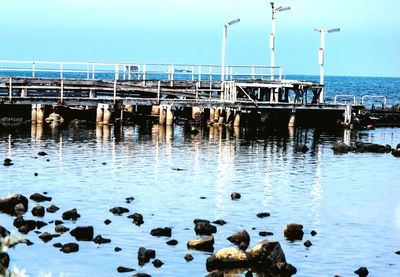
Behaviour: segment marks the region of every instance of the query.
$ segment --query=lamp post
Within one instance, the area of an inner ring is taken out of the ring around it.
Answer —
[[[324,83],[324,60],[325,40],[325,35],[326,31],[328,33],[340,32],[340,28],[328,29],[315,29],[317,28],[314,29],[317,33],[318,31],[321,35],[321,45],[319,49],[319,53],[318,58],[320,66],[320,84],[323,85]],[[324,88],[322,88],[320,93],[319,102],[322,103],[324,102]]]
[[[227,36],[228,27],[237,23],[240,22],[240,18],[237,18],[237,19],[230,21],[225,24],[224,25],[223,31],[222,46],[222,53],[221,72],[221,81],[224,81],[225,79],[225,52]]]
[[[270,38],[271,58],[271,80],[275,79],[274,78],[275,55],[275,38],[276,20],[276,14],[279,12],[286,11],[290,10],[290,7],[284,7],[280,6],[276,8],[274,2],[270,2],[270,3],[272,10],[272,30],[270,34]]]

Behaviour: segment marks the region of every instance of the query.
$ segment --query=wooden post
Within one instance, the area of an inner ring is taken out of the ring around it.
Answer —
[[[295,122],[296,116],[295,112],[292,112],[289,119],[288,127],[295,127]]]
[[[165,125],[166,123],[166,110],[165,108],[161,106],[159,112],[159,124],[161,125]]]
[[[110,123],[112,111],[111,110],[111,106],[109,104],[105,104],[104,106],[103,117],[103,124],[105,125],[109,125]]]
[[[234,124],[233,122],[234,127],[240,127],[240,111],[236,111],[234,117]]]
[[[28,96],[27,89],[28,88],[22,88],[21,91],[21,97],[27,97]]]
[[[199,107],[192,107],[192,119],[196,119],[201,113],[201,111]]]
[[[40,104],[37,104],[36,107],[36,123],[39,124],[43,124],[44,122],[44,105]]]
[[[167,107],[166,118],[166,125],[168,126],[172,126],[173,124],[174,114],[171,108],[171,106],[169,106]]]
[[[31,109],[31,120],[32,124],[36,124],[37,120],[37,113],[36,106],[37,106],[36,104],[32,104]]]
[[[103,122],[103,113],[104,105],[102,104],[98,104],[97,110],[96,113],[96,123],[98,124],[102,124]]]
[[[214,122],[215,116],[215,109],[211,107],[210,110],[210,115],[209,120],[210,122]]]

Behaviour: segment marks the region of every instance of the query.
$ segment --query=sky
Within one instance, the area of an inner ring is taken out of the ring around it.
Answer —
[[[229,27],[226,48],[226,64],[239,65],[270,65],[269,35],[271,31],[271,11],[270,0],[4,0],[0,0],[2,11],[0,19],[0,60],[107,62],[176,63],[221,65],[222,39],[223,25],[232,19],[241,18],[241,22]],[[340,32],[327,34],[325,42],[325,74],[343,76],[375,76],[400,77],[400,0],[383,0],[379,1],[365,0],[284,0],[275,2],[275,6],[290,6],[291,10],[278,13],[276,23],[275,65],[282,66],[284,74],[319,75],[318,52],[320,45],[320,35],[313,28],[341,28]]]

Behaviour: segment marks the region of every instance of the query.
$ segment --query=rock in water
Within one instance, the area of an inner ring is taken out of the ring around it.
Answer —
[[[39,193],[35,193],[30,196],[30,199],[36,202],[41,202],[50,201],[53,199],[50,197],[48,197]]]
[[[91,241],[93,240],[94,230],[93,226],[86,226],[82,227],[77,227],[70,232],[70,233],[76,240],[81,241]]]
[[[190,249],[194,249],[199,251],[212,252],[214,251],[214,246],[213,248],[214,243],[214,239],[213,236],[208,236],[208,237],[192,239],[187,243],[187,247]]]
[[[68,244],[64,244],[61,248],[60,251],[64,253],[69,253],[78,252],[79,250],[79,245],[76,243],[66,243]]]
[[[208,257],[206,263],[207,271],[219,270],[239,268],[248,268],[251,264],[251,258],[247,253],[236,248],[225,248]]]
[[[249,254],[252,260],[252,263],[258,266],[272,266],[276,264],[281,262],[286,263],[285,255],[281,247],[279,242],[273,241],[263,240],[249,251]]]
[[[80,215],[75,208],[74,209],[64,212],[62,215],[63,220],[77,220],[77,218],[80,218]]]
[[[365,267],[361,267],[355,271],[353,272],[355,273],[361,277],[365,277],[368,276],[369,272],[367,268]]]
[[[236,245],[241,245],[239,244],[243,243],[246,245],[246,249],[249,244],[250,242],[250,237],[247,231],[246,230],[242,230],[233,234],[229,237],[226,239],[228,240],[232,243]]]
[[[20,194],[14,194],[8,196],[4,198],[0,198],[0,212],[3,212],[11,215],[15,215],[18,206],[18,210],[23,210],[21,211],[26,212],[28,209],[28,199],[24,196]]]
[[[302,240],[303,238],[304,233],[303,231],[303,227],[301,224],[291,223],[284,226],[284,235],[287,240]]]
[[[168,227],[164,227],[166,228],[160,228],[152,229],[151,231],[151,235],[154,236],[162,236],[171,237],[172,233],[172,229]]]

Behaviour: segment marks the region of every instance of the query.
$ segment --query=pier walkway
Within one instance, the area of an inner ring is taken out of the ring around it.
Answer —
[[[192,108],[197,110],[193,113],[202,113],[207,109],[211,117],[218,111],[229,111],[235,114],[256,112],[276,116],[276,110],[287,115],[290,125],[298,111],[333,113],[332,118],[339,117],[346,124],[350,123],[353,113],[363,109],[363,105],[350,101],[329,103],[319,103],[319,97],[323,86],[316,82],[282,79],[282,69],[260,66],[227,66],[225,70],[225,80],[221,80],[221,67],[216,65],[162,64],[123,63],[36,62],[12,61],[0,61],[0,105],[32,105],[32,110],[40,109],[46,105],[56,106],[77,107],[117,110],[128,110],[140,106],[157,106],[161,111],[167,110],[166,114],[180,108]],[[167,120],[167,124],[171,124],[171,120]],[[160,122],[165,121],[160,117]]]

